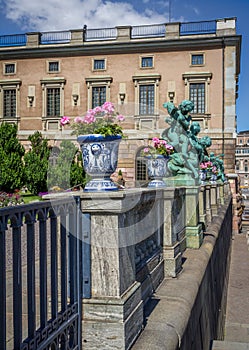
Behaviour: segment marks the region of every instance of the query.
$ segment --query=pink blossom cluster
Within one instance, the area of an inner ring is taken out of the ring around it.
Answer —
[[[154,137],[153,139],[152,137],[153,147],[154,148],[146,147],[143,150],[144,155],[153,155],[160,154],[166,156],[167,156],[173,153],[174,151],[174,150],[173,146],[167,143],[166,140],[162,139],[157,138],[159,137]]]
[[[166,149],[167,153],[169,154],[173,152],[173,146],[167,143],[166,140],[157,138],[158,137],[154,137],[152,140],[155,148],[158,149]]]
[[[203,170],[208,169],[212,169],[213,165],[211,161],[206,161],[208,162],[204,162],[200,163],[200,169]]]
[[[115,117],[118,122],[121,122],[125,120],[124,116],[120,114],[115,114],[115,108],[113,103],[109,102],[105,102],[102,106],[98,106],[93,109],[89,109],[84,117],[76,117],[73,121],[77,124],[85,123],[86,124],[92,124],[96,122],[96,118],[97,116],[102,117],[105,121],[109,123],[114,122]],[[70,118],[66,116],[65,116],[61,118],[60,123],[63,126],[67,124],[70,124]]]
[[[219,173],[218,172],[218,170],[216,166],[212,166],[212,172],[215,174]]]

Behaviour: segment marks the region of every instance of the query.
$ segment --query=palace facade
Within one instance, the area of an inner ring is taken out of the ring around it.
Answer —
[[[69,138],[75,141],[69,130],[62,130],[60,123],[61,116],[75,117],[82,115],[89,109],[108,101],[113,102],[117,110],[126,117],[124,127],[127,138],[121,142],[119,156],[118,170],[122,170],[127,185],[141,185],[146,179],[146,169],[141,159],[140,152],[153,136],[159,136],[168,125],[165,121],[168,112],[163,107],[164,102],[171,101],[177,106],[184,98],[193,101],[195,106],[191,118],[201,124],[201,136],[208,135],[212,138],[212,150],[216,155],[223,154],[226,172],[234,172],[236,139],[236,104],[240,66],[241,35],[236,34],[236,18],[226,18],[211,21],[184,23],[172,23],[144,26],[123,26],[114,28],[92,29],[86,28],[68,31],[18,34],[18,35],[0,35],[0,122],[18,123],[18,134],[22,142],[26,145],[28,136],[38,130],[50,141],[51,146],[58,147],[62,139]]]

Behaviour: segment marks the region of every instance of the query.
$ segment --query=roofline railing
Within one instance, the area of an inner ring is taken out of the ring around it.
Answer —
[[[213,34],[218,36],[222,36],[232,34],[236,34],[236,18],[227,18],[223,19],[207,21],[191,22],[181,22],[148,25],[134,26],[121,26],[110,28],[104,28],[88,29],[86,25],[81,29],[65,31],[39,32],[10,35],[0,35],[0,47],[22,46],[35,47],[42,45],[67,44],[71,45],[78,44],[82,44],[85,42],[110,41],[110,40],[125,41],[152,38],[160,38],[165,37],[166,39],[179,38],[182,36]]]

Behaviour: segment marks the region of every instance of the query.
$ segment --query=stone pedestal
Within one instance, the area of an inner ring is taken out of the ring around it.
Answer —
[[[200,222],[202,225],[204,231],[206,227],[206,190],[204,185],[203,184],[200,188],[199,195],[199,210]]]
[[[220,200],[221,205],[224,205],[225,201],[224,187],[224,183],[220,184],[219,188],[219,192]]]
[[[206,219],[207,223],[210,223],[212,219],[212,215],[211,202],[211,186],[209,185],[205,185],[206,197]]]
[[[181,271],[182,267],[182,253],[186,246],[185,229],[185,205],[184,201],[185,195],[185,190],[182,188],[168,188],[164,190],[164,213],[163,246],[164,268],[165,276],[169,276],[174,277]]]
[[[143,302],[141,298],[141,284],[136,282],[120,297],[101,297],[83,300],[83,318],[82,337],[83,349],[128,349],[137,337],[142,329],[143,319]]]
[[[186,239],[187,247],[190,248],[198,248],[201,246],[203,239],[203,235],[202,224],[200,224],[199,209],[199,187],[192,186],[194,187],[187,187],[186,190]]]
[[[81,210],[90,217],[91,244],[91,299],[83,299],[83,350],[96,349],[120,349],[125,350],[129,348],[142,329],[144,317],[143,312],[144,304],[161,282],[163,278],[162,240],[162,191],[143,189],[119,191],[113,193],[82,193],[81,198]]]
[[[218,200],[217,191],[218,193],[217,186],[216,184],[212,184],[211,187],[211,204],[212,214],[213,216],[217,216],[218,214],[218,203],[217,198]]]

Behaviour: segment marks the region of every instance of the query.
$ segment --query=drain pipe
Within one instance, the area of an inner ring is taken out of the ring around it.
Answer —
[[[224,38],[223,36],[222,43],[222,157],[224,162],[225,148],[225,109],[225,70],[225,47]]]

